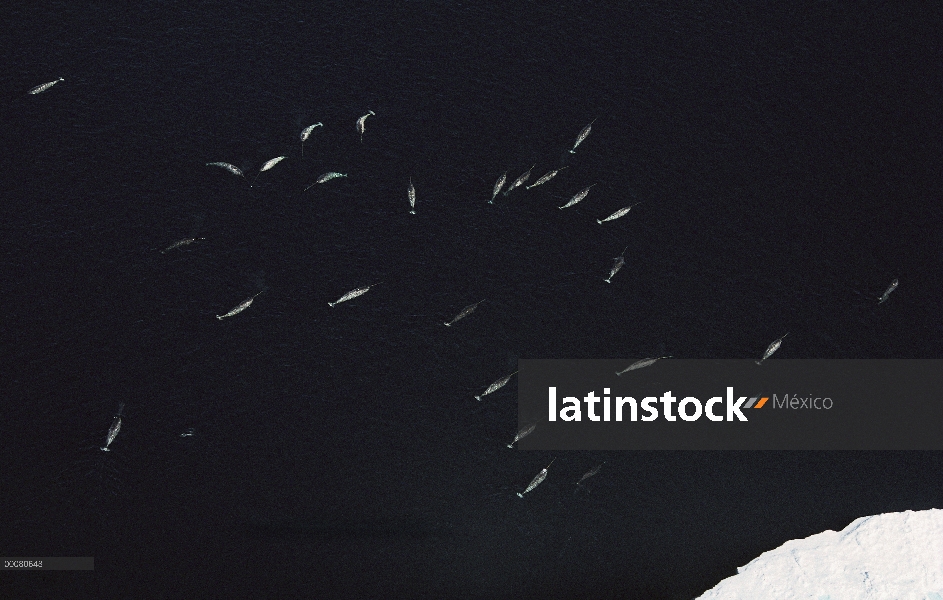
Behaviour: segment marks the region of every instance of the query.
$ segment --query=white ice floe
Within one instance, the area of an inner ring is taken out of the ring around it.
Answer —
[[[943,510],[931,509],[861,517],[840,532],[829,530],[803,539],[791,540],[776,549],[766,552],[743,567],[738,568],[738,574],[724,580],[696,600],[807,600],[943,600]]]

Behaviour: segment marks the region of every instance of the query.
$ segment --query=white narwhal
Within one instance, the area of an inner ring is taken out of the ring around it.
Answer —
[[[476,400],[480,401],[483,396],[490,394],[501,388],[508,383],[512,376],[519,371],[515,371],[515,372],[503,378],[498,380],[493,383],[480,395],[476,396]]]
[[[554,170],[549,172],[541,177],[531,185],[525,186],[528,190],[532,188],[543,184],[547,182],[557,175],[560,171],[567,167],[561,167],[560,169]]]
[[[898,287],[898,280],[894,279],[889,286],[878,300],[878,304],[885,302],[893,291]]]
[[[583,200],[587,196],[590,190],[595,184],[592,184],[579,192],[570,199],[567,204],[566,204],[557,208],[562,209],[568,208]]]
[[[194,243],[198,241],[202,241],[207,238],[199,237],[201,238],[188,238],[176,241],[172,244],[160,252],[163,254],[171,250]]]
[[[64,78],[60,78],[37,86],[29,90],[28,93],[33,95],[38,94],[45,91],[49,89],[61,81],[64,81]]]
[[[575,142],[573,148],[569,152],[574,154],[577,147],[587,138],[591,131],[592,124],[597,120],[595,118],[590,124],[583,128],[579,134]]]
[[[110,427],[107,435],[105,445],[99,449],[103,451],[110,451],[110,446],[120,431],[122,421],[121,417],[125,404],[121,403]]]
[[[504,185],[506,181],[507,172],[503,173],[496,182],[493,190],[493,194],[489,203],[493,204],[495,198],[501,190]]]
[[[516,188],[524,184],[529,179],[532,169],[537,165],[533,165],[530,169],[516,179],[503,193],[504,196],[507,196],[512,191]]]
[[[234,175],[242,177],[245,179],[245,176],[242,170],[235,166],[229,163],[223,162],[211,162],[205,164],[208,166],[213,166],[217,167],[222,168]]]
[[[666,358],[670,358],[670,355],[666,356],[654,358],[650,358],[639,360],[633,363],[626,368],[620,371],[616,372],[616,376],[620,376],[626,372],[643,368],[650,366],[658,361]]]
[[[788,334],[786,334],[769,345],[765,352],[763,356],[760,360],[755,362],[759,365],[764,361],[770,357],[780,348],[782,341]]]
[[[627,207],[622,208],[613,213],[609,216],[603,219],[597,219],[597,223],[601,224],[605,222],[617,219],[629,213],[630,209],[642,202],[640,202]]]
[[[271,169],[277,164],[286,158],[286,156],[279,156],[265,162],[260,169],[256,176],[250,184],[250,187],[253,186],[259,175],[263,172]]]
[[[323,125],[322,123],[318,122],[303,129],[300,134],[301,148],[301,154],[303,158],[304,144],[310,136],[314,129]]]
[[[317,178],[315,182],[307,186],[302,192],[303,193],[315,185],[324,183],[333,179],[338,178],[344,178],[349,176],[338,172],[329,172],[323,174]]]
[[[597,474],[600,470],[604,463],[601,463],[589,471],[585,473],[579,481],[575,484],[577,487],[581,485],[583,481]]]
[[[240,313],[249,307],[253,302],[256,297],[262,293],[262,290],[250,298],[244,301],[227,313],[223,315],[217,315],[217,319],[221,320],[225,318],[233,316]]]
[[[614,264],[607,279],[603,280],[608,283],[612,283],[611,282],[612,277],[614,277],[624,264],[625,260],[624,256],[627,246],[623,251],[623,253],[619,256],[614,258],[615,263]]]
[[[356,126],[357,131],[360,135],[360,140],[362,144],[363,135],[365,131],[365,123],[366,119],[370,116],[375,116],[375,114],[371,109],[368,113],[357,119]]]
[[[352,290],[346,293],[342,296],[335,302],[329,302],[329,306],[332,307],[338,304],[352,299],[360,296],[364,294],[377,284],[372,284],[372,285]]]
[[[531,433],[535,430],[537,424],[531,424],[521,428],[517,433],[513,441],[506,446],[509,448],[513,448],[513,444],[517,442]]]
[[[444,323],[445,326],[450,326],[459,320],[471,314],[477,307],[481,303],[485,301],[483,300],[467,306],[463,309],[449,322]]]
[[[549,468],[555,460],[554,458],[549,465],[545,468],[536,476],[534,478],[523,492],[517,493],[518,497],[523,498],[524,494],[528,493],[538,486],[541,482],[545,480]]]

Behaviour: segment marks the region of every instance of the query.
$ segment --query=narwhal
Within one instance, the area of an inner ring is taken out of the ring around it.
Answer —
[[[120,430],[122,421],[121,418],[123,409],[126,404],[121,403],[110,427],[107,435],[105,445],[99,449],[103,451],[110,451],[110,444],[114,441]]]
[[[517,433],[513,441],[506,446],[509,448],[513,448],[513,444],[517,442],[531,433],[535,430],[537,424],[531,424],[521,428]]]
[[[567,167],[561,167],[560,169],[554,170],[549,172],[538,179],[537,181],[530,185],[526,186],[528,190],[532,188],[543,184],[555,177],[558,172],[566,168]]]
[[[449,322],[444,323],[445,326],[450,326],[459,320],[471,314],[477,307],[481,302],[485,302],[483,300],[467,306],[463,309]]]
[[[593,121],[581,130],[575,142],[573,148],[569,152],[574,154],[577,147],[587,138],[591,131],[592,124],[597,120],[595,118]]]
[[[516,179],[503,193],[504,196],[506,196],[514,189],[524,184],[529,179],[532,169],[537,165],[533,165],[530,169]]]
[[[223,315],[217,315],[217,319],[222,320],[222,319],[236,315],[248,308],[252,303],[256,297],[262,293],[262,290],[250,298],[244,301],[227,313]]]
[[[370,116],[375,116],[375,113],[371,110],[367,112],[369,113],[362,116],[357,120],[356,125],[357,132],[360,134],[360,140],[362,144],[362,138],[365,131],[365,123],[366,119]]]
[[[786,334],[769,345],[765,352],[763,356],[760,360],[755,362],[759,365],[771,356],[780,348],[782,340],[789,334]]]
[[[893,291],[898,287],[898,280],[894,279],[889,286],[878,300],[878,304],[885,302]]]
[[[635,370],[647,367],[662,359],[666,358],[670,358],[670,355],[666,356],[654,358],[650,358],[639,360],[633,363],[626,368],[620,371],[616,372],[616,375],[619,376],[629,371]]]
[[[564,209],[570,207],[574,205],[584,199],[588,194],[590,190],[595,184],[592,184],[579,192],[570,199],[567,204],[566,204],[557,208]]]
[[[332,307],[338,304],[360,296],[366,293],[372,287],[379,284],[372,284],[372,285],[352,290],[346,293],[342,296],[335,302],[329,302],[329,306]]]
[[[260,174],[272,168],[277,164],[286,158],[286,156],[279,156],[264,163],[250,185],[252,187]]]
[[[506,385],[513,375],[519,371],[515,371],[515,372],[501,379],[496,381],[489,386],[481,395],[476,396],[477,401],[481,401],[481,397],[492,393]]]
[[[504,185],[506,181],[507,172],[499,177],[495,184],[492,197],[488,202],[492,204],[495,198],[501,190]]]
[[[60,78],[37,86],[28,91],[28,94],[38,94],[45,91],[49,89],[61,81],[64,81],[64,78]]]
[[[315,128],[323,125],[322,123],[318,122],[303,129],[300,134],[301,148],[301,154],[303,158],[304,146],[304,142],[308,139]]]
[[[603,219],[597,219],[597,223],[601,224],[605,222],[617,219],[629,213],[630,209],[642,202],[640,202],[630,206],[622,208],[613,213],[609,216]]]
[[[604,281],[611,284],[611,280],[624,264],[625,260],[624,256],[627,246],[623,251],[623,253],[613,259],[615,262],[613,266],[607,279],[604,280]]]
[[[214,166],[222,168],[234,175],[242,177],[245,179],[245,176],[242,170],[235,166],[229,163],[223,162],[211,162],[205,164],[208,166]]]
[[[549,468],[555,460],[554,458],[546,468],[542,469],[540,473],[536,476],[534,478],[523,492],[517,493],[518,497],[523,498],[523,495],[531,491],[538,486],[541,482],[545,480]]]

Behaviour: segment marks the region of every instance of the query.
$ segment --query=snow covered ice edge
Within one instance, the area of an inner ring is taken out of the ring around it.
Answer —
[[[790,540],[778,548],[764,553],[746,565],[738,568],[738,574],[724,580],[695,600],[752,600],[765,599],[790,600],[943,600],[943,509],[883,514],[858,518],[840,532],[830,530],[802,539]]]

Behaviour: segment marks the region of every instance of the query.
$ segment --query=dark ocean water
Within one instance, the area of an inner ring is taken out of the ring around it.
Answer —
[[[516,382],[478,403],[473,397],[525,358],[757,358],[771,341],[790,331],[776,358],[938,358],[943,356],[941,158],[941,9],[906,3],[868,3],[850,8],[809,1],[762,9],[754,3],[583,3],[566,8],[525,1],[501,12],[453,2],[403,2],[392,8],[344,3],[248,4],[145,2],[128,7],[49,2],[2,10],[4,125],[0,130],[2,415],[0,556],[95,556],[95,572],[3,573],[3,598],[693,598],[766,550],[870,514],[943,507],[943,452],[769,452],[527,453],[505,448],[517,429]],[[497,176],[515,177],[536,164],[532,177],[565,166],[551,183],[487,202]],[[287,157],[253,186],[206,163],[230,161],[253,178],[266,159]],[[513,496],[553,457],[553,473],[525,502]],[[98,451],[120,402],[127,405],[112,453]],[[214,318],[264,288],[249,310],[223,321]],[[579,494],[571,484],[602,459],[607,465]],[[377,283],[365,296],[328,308],[346,290]],[[481,298],[478,311],[449,329],[441,324]],[[591,183],[590,196],[571,209],[554,208]],[[350,175],[300,193],[326,170]],[[624,247],[626,264],[609,286],[602,281]],[[629,216],[600,226],[596,220],[637,201]],[[410,177],[417,190],[417,215],[409,215],[406,192]],[[901,287],[881,306],[874,300],[895,277]],[[566,151],[589,122],[593,132],[573,155]],[[160,250],[187,236],[207,239],[163,254]],[[35,97],[26,90],[61,76],[66,80]],[[316,128],[301,154],[298,132],[317,121]],[[371,109],[362,143],[353,124]]]

